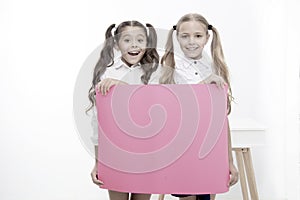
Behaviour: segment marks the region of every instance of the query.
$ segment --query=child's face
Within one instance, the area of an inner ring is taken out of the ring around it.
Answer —
[[[196,21],[187,21],[189,22],[184,22],[180,25],[177,36],[177,39],[183,52],[186,57],[193,59],[199,59],[202,57],[202,53],[203,49],[207,42],[209,38],[209,34],[207,33],[207,29],[204,24],[201,23]]]
[[[139,63],[143,56],[146,50],[147,41],[147,37],[143,29],[139,27],[133,27],[127,26],[129,27],[125,27],[123,31],[122,31],[116,48],[121,51],[122,57],[125,62],[127,62],[127,64],[132,65]]]

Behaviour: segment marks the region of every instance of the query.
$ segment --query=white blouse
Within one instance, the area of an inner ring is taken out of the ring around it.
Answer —
[[[110,78],[120,80],[129,84],[143,84],[140,77],[144,74],[140,64],[136,64],[136,65],[130,67],[125,64],[121,59],[118,59],[111,67],[107,67],[105,72],[104,73],[100,78],[102,80],[108,78]]]
[[[175,60],[176,65],[175,67],[174,80],[176,84],[196,84],[200,82],[205,79],[213,73],[214,73],[212,66],[212,62],[210,57],[205,53],[203,53],[203,55],[201,59],[197,60],[190,59],[185,57],[181,59]]]

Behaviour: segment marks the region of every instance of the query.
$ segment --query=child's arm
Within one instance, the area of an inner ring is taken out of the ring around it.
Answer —
[[[94,146],[95,163],[93,168],[91,172],[91,176],[93,183],[94,183],[99,186],[100,186],[104,183],[102,181],[98,179],[97,174],[98,166],[97,162],[98,154],[98,127],[97,112],[95,107],[93,107],[92,111],[91,126],[93,130],[92,132],[93,132],[91,139],[92,142]]]
[[[103,184],[103,182],[102,181],[98,179],[98,166],[97,162],[98,152],[98,146],[95,146],[95,164],[92,170],[91,175],[93,183],[101,187]]]
[[[228,185],[229,186],[231,186],[237,183],[239,178],[238,171],[233,162],[232,149],[231,137],[231,133],[229,125],[229,122],[228,124],[228,146],[229,162],[230,179]]]
[[[96,85],[96,89],[100,92],[101,92],[102,95],[106,95],[111,87],[114,85],[125,84],[126,84],[128,83],[115,79],[110,78],[106,78],[102,80]]]

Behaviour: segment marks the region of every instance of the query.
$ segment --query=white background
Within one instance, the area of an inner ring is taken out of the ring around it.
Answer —
[[[1,93],[0,116],[0,200],[65,199],[108,199],[106,191],[98,189],[90,180],[90,172],[94,161],[82,143],[75,128],[73,117],[73,94],[76,78],[83,63],[90,53],[104,41],[104,33],[109,24],[135,19],[142,22],[149,22],[158,28],[169,29],[186,13],[195,12],[203,14],[211,24],[219,29],[227,63],[230,68],[233,91],[237,103],[233,107],[232,118],[251,118],[266,126],[267,144],[253,149],[254,165],[261,199],[300,199],[299,180],[299,93],[299,45],[299,3],[295,0],[280,0],[216,1],[186,0],[182,2],[166,1],[126,1],[122,0],[106,1],[68,1],[1,0],[0,5],[0,89]],[[240,193],[233,191],[227,195],[222,195],[222,200],[234,196],[241,200]]]

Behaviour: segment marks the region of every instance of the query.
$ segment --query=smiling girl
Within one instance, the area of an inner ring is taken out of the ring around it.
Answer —
[[[92,85],[89,91],[89,98],[91,102],[91,106],[86,110],[89,111],[95,106],[95,89],[105,95],[108,93],[110,88],[114,85],[123,84],[148,84],[152,74],[157,69],[159,61],[159,56],[156,50],[157,36],[153,26],[149,24],[144,25],[137,21],[125,21],[116,27],[116,29],[114,24],[108,27],[105,36],[106,38],[104,46],[100,53],[100,57],[94,69]],[[91,174],[92,179],[95,184],[101,187],[104,184],[97,175],[98,132],[98,123],[96,116],[95,110],[94,108],[92,123],[94,131],[92,140],[95,146],[95,164]],[[108,190],[109,194],[110,200],[128,200],[129,198],[132,200],[149,200],[152,194],[131,194],[123,192]],[[119,56],[115,56],[115,51],[119,52]],[[115,27],[115,29],[113,33],[111,32]]]
[[[168,37],[165,49],[165,53],[161,60],[161,63],[163,67],[163,74],[160,80],[161,83],[191,84],[208,83],[216,83],[220,86],[227,83],[228,89],[228,115],[231,110],[231,89],[229,79],[229,74],[227,66],[225,62],[222,48],[219,35],[217,29],[208,23],[208,22],[204,17],[199,14],[194,13],[184,15],[170,31]],[[238,173],[236,168],[233,163],[231,148],[231,143],[230,130],[228,130],[228,139],[229,143],[228,145],[230,178],[228,186],[234,185],[238,180]],[[172,195],[175,196],[180,197],[180,200],[209,200],[210,198],[214,198],[214,195],[205,194],[183,195]],[[184,56],[180,59],[175,60],[173,40],[173,34],[176,30],[176,37]],[[208,42],[210,37],[210,31],[213,35],[211,46],[211,52],[212,62],[204,53],[203,49]],[[198,180],[201,181],[209,181],[207,180]]]

